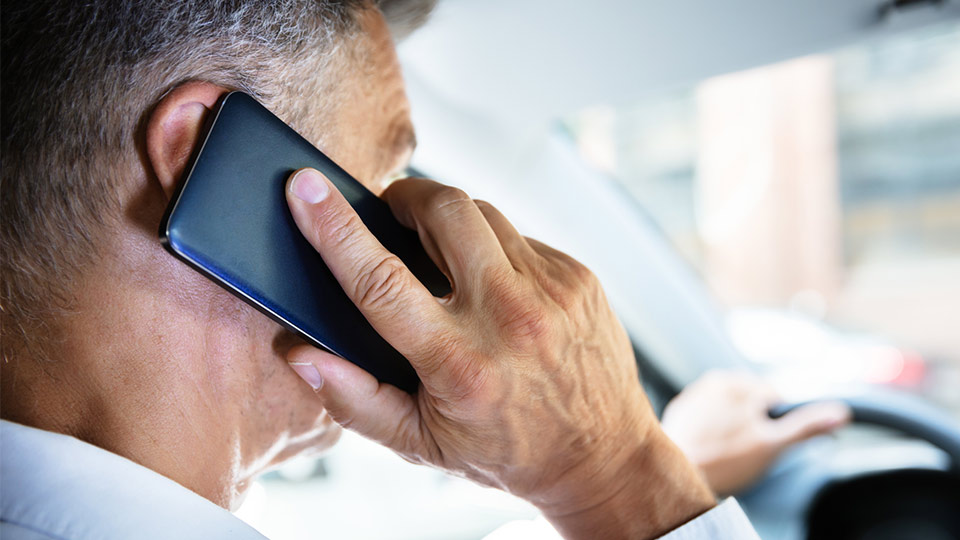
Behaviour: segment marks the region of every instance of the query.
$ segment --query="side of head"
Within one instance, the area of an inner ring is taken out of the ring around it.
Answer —
[[[408,110],[388,28],[378,7],[363,0],[214,3],[201,0],[176,0],[148,3],[116,0],[90,3],[36,1],[4,9],[2,35],[2,195],[0,245],[2,252],[2,417],[71,434],[149,466],[226,506],[245,481],[263,468],[301,450],[328,446],[338,435],[310,391],[282,361],[283,352],[296,341],[276,325],[163,252],[155,235],[162,213],[196,144],[206,113],[223,93],[237,88],[253,95],[372,188],[407,156],[410,137]],[[429,11],[430,1],[412,7],[389,1],[382,9],[399,14],[406,27]]]

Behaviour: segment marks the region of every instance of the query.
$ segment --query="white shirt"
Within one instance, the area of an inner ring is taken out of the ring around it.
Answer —
[[[122,457],[69,436],[36,429],[6,421],[0,421],[0,537],[4,540],[32,540],[171,539],[210,539],[263,540],[264,536],[226,510],[162,475]],[[663,540],[758,540],[757,535],[736,502],[729,500],[665,536]]]

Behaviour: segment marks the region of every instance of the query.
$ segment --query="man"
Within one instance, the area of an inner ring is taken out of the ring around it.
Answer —
[[[92,3],[32,2],[3,8],[3,196],[2,528],[3,538],[182,537],[258,537],[229,514],[255,475],[294,455],[320,451],[337,441],[340,424],[382,443],[412,461],[429,464],[527,498],[567,538],[652,538],[682,526],[674,535],[752,534],[733,501],[719,506],[698,472],[661,430],[638,384],[630,344],[592,275],[569,257],[519,235],[497,210],[454,189],[416,178],[385,185],[409,158],[414,138],[390,32],[379,7],[360,0],[256,2],[166,1],[146,5],[118,0]],[[387,201],[401,221],[418,230],[425,246],[454,284],[452,295],[436,301],[369,234],[340,195],[314,170],[299,171],[288,182],[287,198],[297,223],[375,329],[411,361],[424,383],[414,397],[382,384],[352,364],[299,343],[292,335],[162,251],[155,234],[158,223],[200,135],[204,118],[220,97],[233,88],[251,93]],[[383,2],[382,9],[416,19],[424,10]]]

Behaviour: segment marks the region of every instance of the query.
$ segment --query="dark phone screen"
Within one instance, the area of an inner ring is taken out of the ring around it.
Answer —
[[[159,235],[169,251],[220,285],[313,344],[328,349],[363,368],[381,380],[413,393],[420,382],[407,360],[379,336],[352,303],[314,249],[299,232],[287,206],[284,191],[287,178],[295,170],[307,166],[320,170],[335,184],[367,226],[388,250],[397,255],[436,297],[450,293],[450,284],[425,253],[416,233],[398,223],[387,205],[301,136],[247,94],[236,92],[226,95],[215,112],[205,140],[169,206]]]

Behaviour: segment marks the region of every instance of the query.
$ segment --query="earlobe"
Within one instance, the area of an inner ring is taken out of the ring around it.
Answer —
[[[146,130],[146,148],[148,157],[155,176],[167,197],[171,197],[196,146],[200,141],[201,132],[207,113],[213,108],[220,97],[229,91],[225,87],[199,81],[191,81],[175,88],[160,101],[149,117]]]

